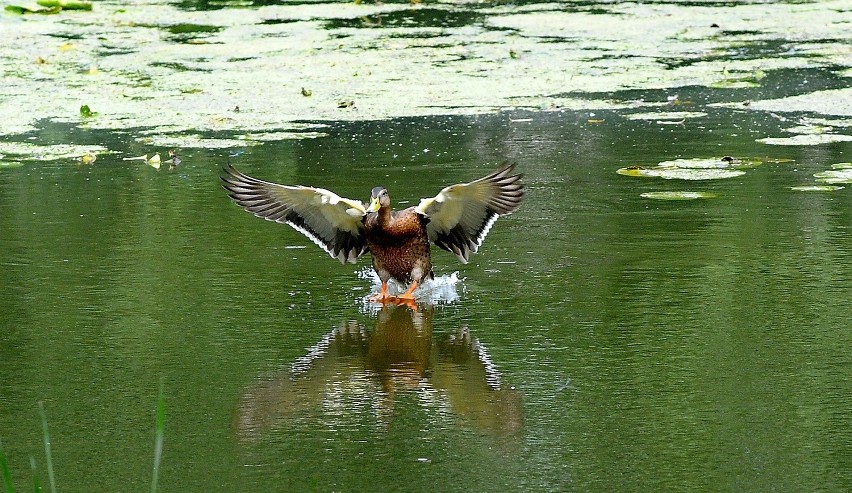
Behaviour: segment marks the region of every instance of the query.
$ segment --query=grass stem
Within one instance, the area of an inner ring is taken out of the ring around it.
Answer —
[[[56,493],[56,487],[52,459],[50,439],[48,431],[48,426],[43,401],[39,401],[39,409],[42,423],[44,443],[47,467],[51,493]]]
[[[165,411],[164,386],[163,380],[161,378],[158,397],[158,401],[156,414],[155,437],[154,463],[153,468],[153,474],[151,488],[151,493],[156,493],[157,489],[160,463],[162,455],[164,432]]]
[[[30,460],[33,477],[33,489],[34,493],[41,493],[42,490],[40,484],[38,477],[36,473],[36,463],[34,457],[30,456]]]

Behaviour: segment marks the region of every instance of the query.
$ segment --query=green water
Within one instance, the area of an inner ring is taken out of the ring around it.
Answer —
[[[0,172],[0,435],[17,488],[31,483],[30,455],[44,484],[47,480],[37,402],[44,401],[50,428],[59,491],[138,491],[150,488],[158,384],[164,380],[167,419],[159,489],[168,491],[847,491],[852,487],[852,337],[850,333],[852,282],[852,189],[801,193],[788,187],[815,182],[812,175],[851,158],[848,142],[805,147],[757,145],[754,138],[780,133],[778,120],[766,115],[718,108],[681,126],[623,118],[624,112],[538,112],[330,124],[328,136],[239,149],[182,151],[183,164],[172,173],[105,154],[89,167],[66,161],[34,162]],[[219,168],[228,163],[265,180],[327,187],[344,196],[365,200],[374,185],[386,186],[399,206],[434,194],[444,185],[482,176],[504,158],[518,162],[529,191],[521,210],[498,221],[478,254],[464,267],[445,251],[434,254],[439,280],[458,270],[455,301],[375,313],[362,302],[374,287],[360,273],[369,262],[342,266],[289,227],[258,220],[230,203],[218,181]],[[767,161],[738,178],[695,182],[634,178],[616,175],[617,168],[683,157],[723,156],[757,157]],[[30,134],[45,142],[88,139],[143,154],[126,135],[51,125]],[[716,198],[673,202],[641,198],[643,191],[711,191]],[[701,91],[682,98],[713,98]],[[666,100],[663,92],[642,95]]]

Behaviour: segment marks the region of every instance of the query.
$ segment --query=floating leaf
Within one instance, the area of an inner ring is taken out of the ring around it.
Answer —
[[[80,108],[80,116],[83,118],[90,118],[95,116],[99,113],[93,112],[88,105],[82,105]]]
[[[688,118],[694,118],[706,116],[708,113],[700,112],[647,112],[645,113],[637,113],[626,115],[627,118],[631,120],[682,120]]]
[[[22,6],[8,5],[3,9],[7,12],[9,12],[16,15],[22,15],[30,12],[30,9],[24,7]]]
[[[679,201],[713,198],[717,195],[706,192],[684,191],[658,191],[656,192],[646,192],[639,195],[643,198],[646,198],[658,200]]]
[[[161,163],[161,159],[159,153],[155,153],[151,158],[147,159],[147,164],[153,167],[158,170],[159,170]]]
[[[91,11],[93,7],[92,2],[73,0],[36,0],[37,4],[44,7],[59,8],[67,10],[82,10]]]
[[[692,169],[688,168],[681,168],[651,167],[649,168],[639,167],[618,168],[617,173],[627,176],[670,179],[691,180],[708,180],[732,178],[744,175],[745,171],[730,169],[709,168],[711,169],[699,168]]]
[[[771,145],[818,145],[827,143],[852,141],[852,136],[843,134],[802,134],[791,137],[783,138],[765,138],[755,140],[758,142]]]
[[[55,14],[61,12],[62,8],[58,6],[46,8],[38,8],[26,6],[10,5],[5,6],[5,11],[18,15],[29,14],[46,14],[44,15]]]
[[[793,186],[788,188],[795,191],[816,192],[829,192],[843,189],[844,187],[840,186],[826,185],[804,185],[800,186]]]
[[[87,152],[81,156],[78,160],[81,164],[92,164],[96,161],[97,157],[97,155],[91,152]]]

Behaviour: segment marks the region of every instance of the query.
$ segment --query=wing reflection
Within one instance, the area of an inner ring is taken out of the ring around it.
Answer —
[[[408,405],[412,401],[430,411],[435,420],[445,424],[448,416],[462,425],[500,435],[511,435],[520,430],[523,421],[520,393],[504,384],[496,367],[491,361],[484,346],[464,327],[451,334],[443,334],[433,340],[433,309],[414,311],[402,306],[388,306],[377,313],[375,330],[370,331],[356,322],[346,322],[327,334],[286,370],[262,380],[244,392],[235,417],[238,436],[244,439],[251,439],[279,426],[289,426],[296,420],[318,420],[334,427],[357,426],[367,420],[383,428],[393,420],[395,405]],[[415,399],[400,399],[413,394]]]

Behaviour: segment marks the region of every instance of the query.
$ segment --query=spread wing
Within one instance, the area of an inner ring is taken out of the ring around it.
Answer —
[[[437,196],[427,199],[422,199],[416,211],[427,216],[430,220],[426,227],[430,240],[440,247],[453,253],[464,263],[468,262],[470,252],[476,252],[493,224],[499,216],[511,213],[519,207],[524,193],[520,174],[512,175],[515,165],[506,163],[494,172],[482,178],[469,183],[452,185],[443,189]]]
[[[250,177],[229,166],[224,169],[221,178],[230,197],[241,207],[259,217],[280,223],[286,223],[305,235],[331,255],[342,263],[347,262],[353,263],[368,250],[361,219],[366,213],[365,207],[360,201],[343,198],[325,189],[300,186],[287,186],[264,181]]]

